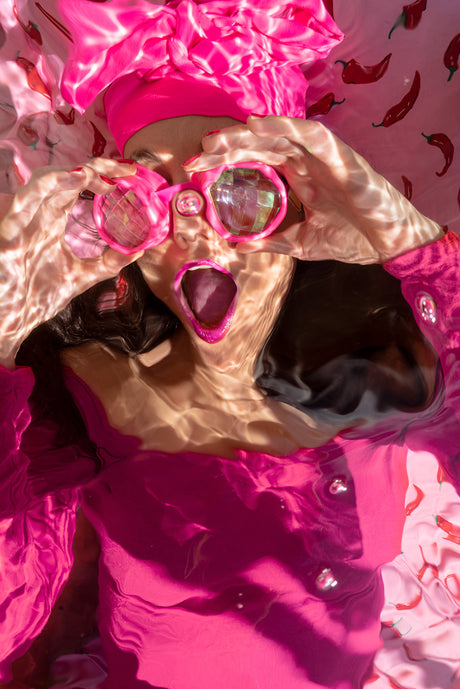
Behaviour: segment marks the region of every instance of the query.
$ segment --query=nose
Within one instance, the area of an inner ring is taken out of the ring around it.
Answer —
[[[210,225],[206,217],[206,203],[205,199],[201,193],[193,189],[184,189],[177,193],[173,198],[171,203],[173,215],[173,236],[176,243],[181,249],[186,249],[192,244],[200,240],[210,242],[216,234]]]

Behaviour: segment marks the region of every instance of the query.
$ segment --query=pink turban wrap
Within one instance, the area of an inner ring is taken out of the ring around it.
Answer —
[[[216,116],[225,115],[244,121],[249,113],[285,115],[303,117],[307,83],[300,68],[302,64],[326,56],[343,36],[320,0],[243,0],[239,2],[192,0],[177,0],[165,6],[142,0],[111,0],[108,4],[89,0],[60,0],[60,11],[72,35],[71,53],[62,78],[61,89],[67,101],[82,113],[108,86],[105,101],[108,124],[121,152],[128,137],[153,121],[189,114]]]

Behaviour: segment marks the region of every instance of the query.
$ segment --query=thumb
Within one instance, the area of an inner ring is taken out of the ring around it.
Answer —
[[[138,260],[144,253],[144,251],[140,251],[134,254],[127,255],[119,253],[115,249],[109,248],[100,256],[96,258],[81,259],[86,273],[92,273],[100,279],[107,279],[116,276],[120,271],[123,268]]]
[[[126,255],[119,252],[112,248],[108,248],[101,257],[104,266],[111,275],[119,274],[117,273],[123,268],[138,260],[144,253],[144,251],[139,251],[133,254]]]
[[[262,239],[246,242],[237,243],[237,251],[242,254],[259,253],[259,252],[278,253],[292,256],[301,259],[303,252],[301,245],[294,241],[289,230],[282,233],[272,235]]]

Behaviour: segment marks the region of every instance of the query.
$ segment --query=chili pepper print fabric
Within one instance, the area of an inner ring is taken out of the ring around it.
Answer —
[[[346,36],[321,66],[305,67],[310,86],[307,95],[307,111],[331,93],[335,104],[326,111],[314,110],[311,116],[322,122],[363,155],[382,174],[403,193],[410,187],[412,203],[425,214],[452,230],[460,231],[458,195],[460,174],[459,129],[458,114],[460,103],[460,73],[457,68],[460,48],[460,7],[455,0],[416,0],[410,4],[395,0],[380,3],[375,0],[357,0],[350,4],[342,0],[333,0],[334,19]]]
[[[326,5],[346,37],[323,63],[304,68],[310,84],[306,104],[307,115],[321,121],[365,157],[424,213],[455,232],[460,232],[460,75],[458,64],[460,45],[460,8],[457,0],[418,0],[405,4],[403,0],[327,0]],[[431,455],[412,454],[408,467],[409,485],[406,501],[406,518],[401,555],[383,568],[386,601],[382,613],[382,646],[366,685],[371,689],[407,688],[453,689],[460,686],[460,515],[458,497],[450,483],[439,472],[437,462]],[[0,193],[12,193],[29,178],[34,169],[47,165],[75,166],[96,155],[117,156],[116,147],[107,129],[100,99],[83,116],[75,112],[60,95],[59,82],[73,36],[56,11],[56,0],[2,0],[0,7]],[[95,641],[84,657],[70,654],[56,663],[56,689],[71,689],[81,685],[91,689],[101,686],[104,674],[104,657]],[[93,243],[85,246],[86,252],[99,251]]]

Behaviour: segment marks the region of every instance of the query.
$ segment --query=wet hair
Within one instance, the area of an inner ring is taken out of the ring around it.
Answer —
[[[357,421],[373,423],[394,412],[416,412],[424,409],[431,400],[432,391],[428,387],[417,358],[421,348],[433,354],[429,358],[434,363],[436,358],[430,345],[419,330],[410,307],[402,296],[400,282],[378,265],[352,265],[333,261],[307,262],[298,261],[291,288],[276,324],[258,359],[255,374],[256,381],[269,395],[302,411],[321,416],[326,422],[343,424],[344,418],[351,425]]]
[[[88,439],[86,428],[77,406],[65,385],[60,355],[61,350],[89,342],[98,341],[130,356],[148,351],[172,335],[180,323],[172,313],[149,289],[138,266],[133,264],[123,269],[118,278],[101,282],[75,298],[51,320],[37,327],[23,343],[16,358],[16,364],[30,366],[35,376],[35,386],[30,400],[34,419],[52,421],[57,429],[56,442],[58,446],[77,444],[99,463],[96,446]]]
[[[399,283],[379,266],[359,266],[326,261],[316,263],[298,262],[292,284],[273,331],[260,353],[255,372],[256,383],[270,396],[311,414],[326,416],[329,421],[345,417],[350,421],[365,417],[369,419],[396,409],[407,411],[421,409],[427,404],[429,395],[414,354],[414,342],[429,347],[417,327],[411,310],[402,296]],[[32,401],[35,413],[54,421],[58,430],[58,444],[76,443],[94,453],[81,416],[63,381],[60,353],[62,349],[92,341],[98,341],[130,356],[147,352],[174,333],[181,323],[147,286],[137,265],[133,264],[124,269],[117,279],[102,282],[76,298],[52,320],[38,327],[22,345],[17,358],[17,364],[31,366],[36,378]]]

